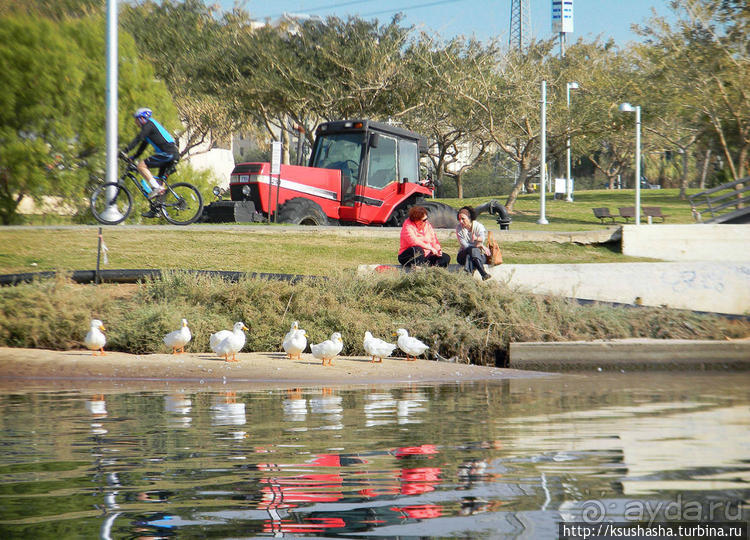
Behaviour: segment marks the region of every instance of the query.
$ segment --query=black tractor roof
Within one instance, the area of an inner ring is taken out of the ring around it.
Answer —
[[[426,153],[427,149],[427,140],[417,133],[394,125],[368,120],[357,119],[353,120],[346,120],[327,122],[319,124],[316,131],[316,136],[332,133],[341,133],[353,131],[359,131],[366,132],[375,131],[418,142],[420,153]]]

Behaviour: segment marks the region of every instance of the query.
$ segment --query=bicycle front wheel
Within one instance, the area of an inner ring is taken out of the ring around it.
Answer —
[[[131,193],[123,186],[115,181],[109,183],[105,183],[96,188],[90,198],[90,207],[93,215],[98,222],[108,225],[113,225],[118,224],[125,220],[129,215],[132,209],[133,201]]]
[[[187,225],[196,221],[201,215],[203,207],[203,203],[201,195],[197,188],[190,184],[185,182],[172,184],[163,197],[160,210],[167,221],[176,225]]]

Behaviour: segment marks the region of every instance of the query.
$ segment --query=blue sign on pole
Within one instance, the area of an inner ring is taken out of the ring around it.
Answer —
[[[556,33],[573,33],[573,0],[552,0],[552,30]]]

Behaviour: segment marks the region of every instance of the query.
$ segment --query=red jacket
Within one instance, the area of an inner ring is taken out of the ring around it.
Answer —
[[[400,247],[399,254],[411,247],[417,246],[422,248],[425,256],[435,253],[442,256],[442,249],[438,241],[434,230],[429,222],[424,222],[424,228],[407,218],[402,227],[400,237]]]

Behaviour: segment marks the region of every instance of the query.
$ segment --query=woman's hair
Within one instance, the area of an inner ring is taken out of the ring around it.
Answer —
[[[459,215],[463,213],[467,215],[472,222],[476,220],[476,213],[474,209],[472,207],[468,206],[463,206],[465,207],[460,208],[457,214],[457,219]]]
[[[408,218],[413,222],[421,221],[428,215],[427,211],[424,207],[420,206],[414,206],[409,209]]]

